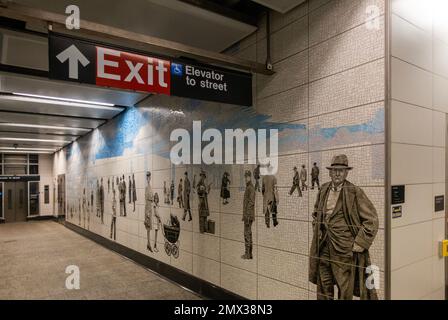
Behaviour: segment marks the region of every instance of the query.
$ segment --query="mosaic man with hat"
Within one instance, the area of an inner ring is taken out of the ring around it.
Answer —
[[[346,155],[338,155],[332,158],[331,166],[327,167],[332,182],[323,184],[318,194],[313,215],[313,235],[310,254],[309,281],[317,285],[317,298],[321,300],[329,300],[334,299],[335,285],[338,289],[339,299],[350,300],[355,296],[363,300],[377,300],[377,295],[373,285],[366,288],[369,275],[366,268],[371,266],[369,250],[376,236],[379,225],[377,213],[375,208],[362,189],[354,185],[346,179],[351,169]]]

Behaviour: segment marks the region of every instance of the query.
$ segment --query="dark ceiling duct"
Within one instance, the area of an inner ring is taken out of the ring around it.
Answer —
[[[178,0],[184,2],[221,15],[243,22],[249,24],[256,26],[259,14],[265,11],[265,7],[262,6],[252,1],[248,0]]]

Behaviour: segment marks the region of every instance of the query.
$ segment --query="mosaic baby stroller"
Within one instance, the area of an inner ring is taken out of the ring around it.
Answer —
[[[165,250],[168,256],[172,255],[173,257],[177,259],[179,255],[179,242],[180,228],[180,224],[178,218],[175,216],[171,215],[170,220],[170,224],[164,224],[163,227],[163,232],[165,240]]]

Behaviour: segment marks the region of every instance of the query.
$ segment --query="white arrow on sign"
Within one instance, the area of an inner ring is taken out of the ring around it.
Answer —
[[[56,56],[56,58],[62,63],[64,63],[68,58],[69,62],[69,78],[74,79],[78,79],[78,62],[80,62],[81,63],[83,67],[87,66],[90,62],[79,50],[75,45],[72,45]]]

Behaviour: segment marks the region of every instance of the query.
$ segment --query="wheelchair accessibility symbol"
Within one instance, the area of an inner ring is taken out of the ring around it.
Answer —
[[[178,76],[182,76],[183,74],[183,65],[175,63],[172,63],[171,68],[171,73],[174,75]]]

